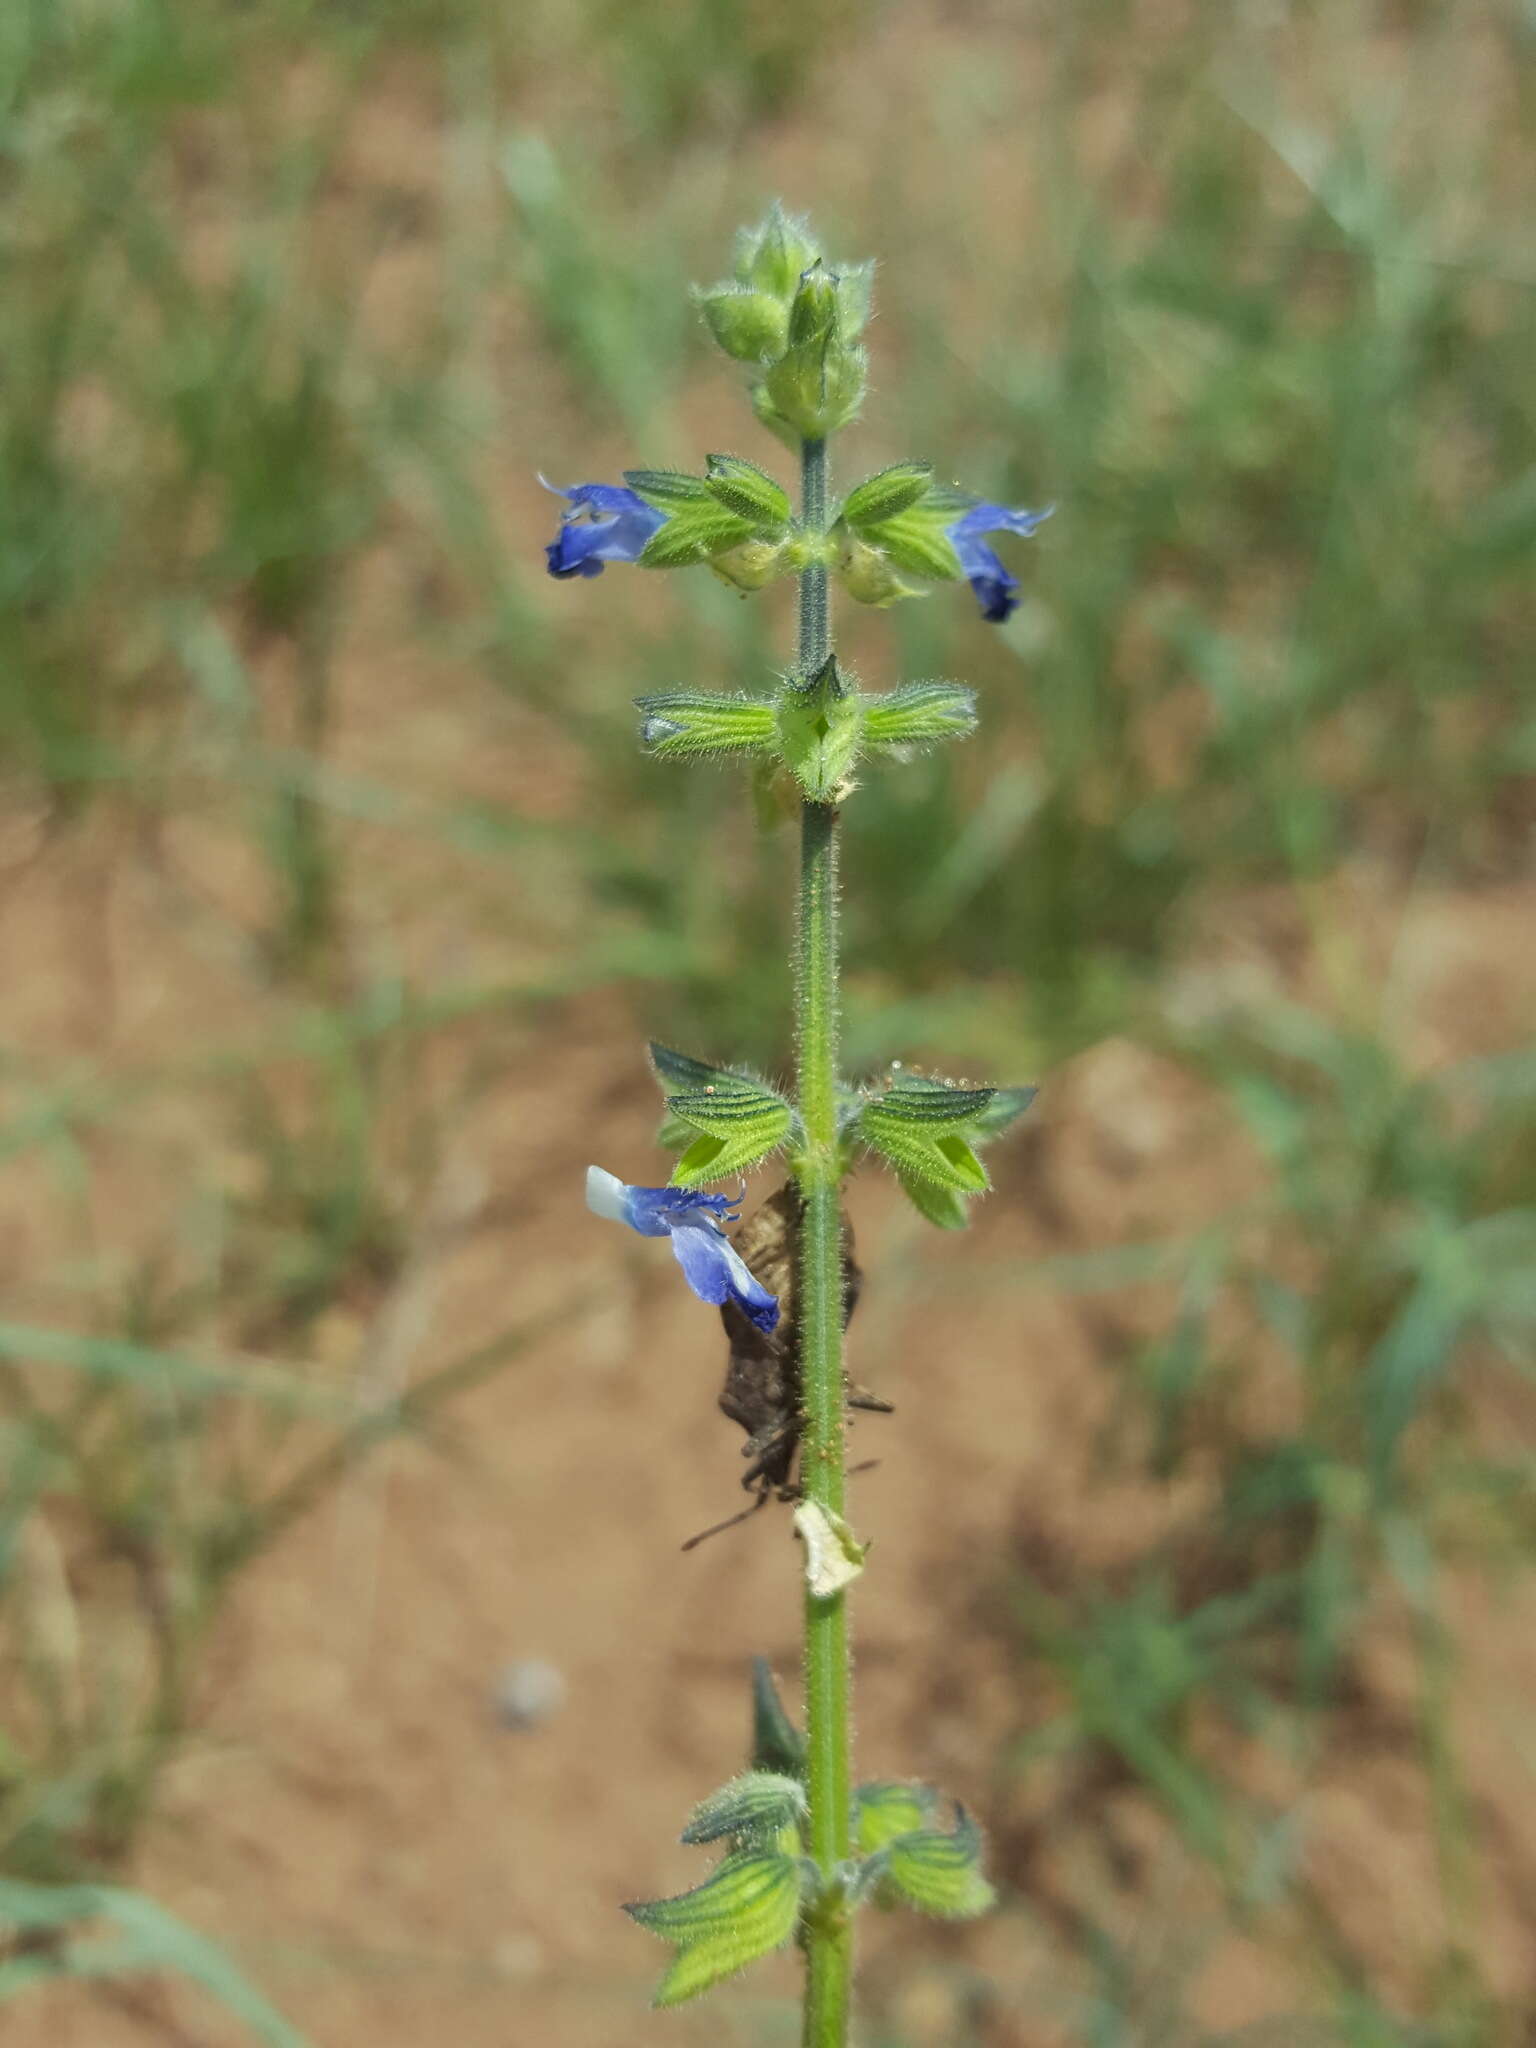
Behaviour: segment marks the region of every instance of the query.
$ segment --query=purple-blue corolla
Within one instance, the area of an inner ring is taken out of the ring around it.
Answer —
[[[1016,607],[1019,584],[984,538],[987,534],[1006,531],[1029,537],[1051,513],[1053,506],[1040,511],[1017,510],[980,502],[968,509],[945,529],[960,561],[961,566],[980,604],[982,615],[988,622],[1002,623]]]
[[[631,562],[636,561],[655,531],[664,523],[666,515],[645,503],[636,493],[624,487],[589,482],[565,488],[550,485],[542,478],[546,488],[567,501],[558,535],[546,548],[548,572],[556,578],[597,576],[608,561]]]
[[[587,1173],[587,1205],[596,1215],[626,1224],[641,1234],[654,1237],[671,1236],[672,1248],[691,1289],[700,1300],[716,1306],[732,1299],[765,1334],[773,1331],[779,1319],[778,1299],[758,1282],[723,1233],[722,1221],[734,1221],[739,1208],[730,1198],[680,1187],[646,1187],[627,1184],[595,1165]]]

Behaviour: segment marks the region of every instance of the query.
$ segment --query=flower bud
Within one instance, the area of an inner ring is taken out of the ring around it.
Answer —
[[[786,214],[776,201],[762,222],[754,228],[743,230],[738,238],[735,274],[739,283],[787,302],[792,297],[801,274],[820,259],[820,249],[804,218]]]
[[[764,386],[771,409],[805,439],[819,439],[848,424],[856,416],[865,391],[866,363],[863,349],[842,343],[837,336],[834,329],[824,336],[794,346],[768,371]]]
[[[744,286],[723,285],[694,294],[717,345],[735,360],[756,363],[775,361],[784,351],[788,337],[788,310],[784,299]]]
[[[788,333],[791,345],[831,339],[838,328],[837,280],[818,259],[801,277],[790,309]]]

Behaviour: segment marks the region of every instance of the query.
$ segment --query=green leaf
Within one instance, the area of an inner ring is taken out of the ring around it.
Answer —
[[[694,565],[739,544],[752,536],[752,524],[725,509],[704,493],[702,502],[685,504],[670,512],[663,525],[654,532],[637,560],[642,568],[673,568]]]
[[[788,494],[774,479],[745,459],[730,455],[711,454],[707,459],[706,487],[713,498],[731,512],[752,522],[756,528],[782,529],[792,517],[792,506]]]
[[[35,1984],[60,1977],[81,1978],[171,1972],[198,1984],[269,2048],[305,2048],[304,2037],[262,1997],[220,1948],[140,1892],[104,1885],[45,1886],[9,1879],[0,1881],[0,1924],[15,1933],[45,1935],[83,1923],[102,1921],[113,1931],[106,1937],[74,1938],[15,1953],[0,1963],[0,2005]]]
[[[898,1169],[898,1179],[909,1200],[925,1219],[939,1228],[962,1229],[969,1223],[966,1197],[951,1187],[943,1186]]]
[[[972,1918],[988,1910],[996,1901],[995,1891],[980,1872],[982,1838],[962,1808],[956,1807],[956,1828],[951,1834],[928,1827],[896,1837],[885,1846],[882,1891],[926,1914],[947,1918]]]
[[[772,747],[775,736],[775,712],[771,700],[704,692],[678,691],[652,694],[634,700],[641,713],[640,741],[655,758],[686,758],[762,752]]]
[[[753,1659],[752,1670],[753,1714],[752,1757],[755,1770],[797,1776],[803,1775],[805,1760],[805,1740],[784,1709],[768,1661],[760,1656]]]
[[[893,465],[867,478],[849,492],[840,509],[840,516],[852,526],[861,527],[893,517],[917,503],[927,493],[932,475],[931,464],[908,462]]]
[[[791,1936],[799,1916],[803,1865],[799,1858],[781,1853],[747,1851],[727,1856],[698,1888],[673,1898],[629,1904],[624,1909],[641,1924],[681,1950],[658,1989],[654,2004],[669,2007],[696,1995],[781,1945]]]
[[[806,1794],[798,1777],[757,1769],[737,1777],[696,1807],[680,1839],[686,1845],[706,1844],[727,1837],[746,1837],[762,1845],[807,1814]]]
[[[975,692],[959,685],[936,681],[907,684],[890,693],[864,698],[864,734],[867,745],[885,747],[929,744],[942,739],[967,737],[977,726]]]
[[[873,1782],[860,1785],[855,1798],[856,1838],[859,1851],[865,1857],[874,1853],[898,1836],[927,1828],[933,1818],[936,1796],[931,1786],[904,1782]]]
[[[678,508],[708,502],[709,494],[705,480],[686,472],[638,469],[624,472],[623,479],[628,488],[657,509],[670,512]]]

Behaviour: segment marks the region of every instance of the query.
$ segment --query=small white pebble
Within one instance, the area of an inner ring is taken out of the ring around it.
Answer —
[[[493,1702],[498,1721],[505,1729],[522,1731],[533,1729],[552,1719],[566,1702],[567,1688],[563,1674],[551,1663],[536,1657],[510,1661],[499,1672],[493,1688]]]

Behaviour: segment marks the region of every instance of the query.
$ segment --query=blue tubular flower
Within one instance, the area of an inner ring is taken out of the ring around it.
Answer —
[[[728,1197],[685,1188],[632,1186],[594,1165],[587,1174],[587,1206],[600,1217],[624,1223],[644,1236],[671,1237],[673,1251],[694,1294],[713,1306],[732,1299],[761,1331],[771,1333],[779,1320],[778,1300],[757,1281],[724,1234],[721,1222],[734,1221],[738,1209]]]
[[[597,576],[609,561],[630,562],[637,560],[651,537],[668,516],[645,503],[636,493],[624,487],[588,483],[560,489],[539,478],[546,488],[567,501],[559,532],[546,549],[549,574],[557,578]]]
[[[982,536],[1005,531],[1029,537],[1051,513],[1052,507],[1036,512],[978,502],[963,513],[946,530],[987,622],[1004,622],[1017,605],[1018,583]]]

